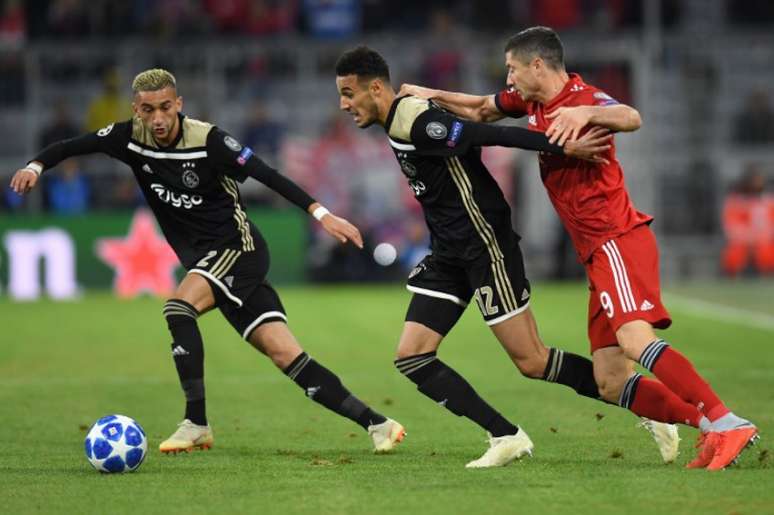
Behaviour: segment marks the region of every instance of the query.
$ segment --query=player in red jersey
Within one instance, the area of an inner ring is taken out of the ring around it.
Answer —
[[[745,447],[759,438],[757,428],[728,409],[687,358],[655,335],[654,328],[665,329],[672,323],[660,297],[658,251],[655,237],[649,226],[654,218],[635,209],[625,186],[622,167],[616,157],[614,144],[605,156],[607,163],[589,163],[566,157],[541,154],[539,158],[541,177],[551,200],[573,241],[590,283],[588,331],[597,383],[603,397],[644,417],[665,422],[686,424],[700,429],[699,454],[687,467],[719,470],[734,462]],[[543,132],[560,144],[576,138],[591,126],[601,126],[616,131],[636,131],[641,123],[638,111],[619,103],[604,92],[584,82],[580,76],[565,72],[562,44],[557,34],[548,27],[532,27],[513,36],[506,45],[507,89],[489,97],[447,92],[407,85],[400,92],[430,99],[459,115],[478,121],[494,121],[502,118],[528,116],[529,129]],[[634,361],[650,370],[658,379],[646,378],[635,372]]]

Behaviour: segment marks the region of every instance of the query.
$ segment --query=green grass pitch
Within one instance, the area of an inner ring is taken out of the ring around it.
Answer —
[[[761,444],[747,451],[736,468],[715,474],[682,468],[693,455],[694,429],[682,428],[681,456],[675,465],[664,466],[648,433],[637,427],[637,418],[621,409],[578,397],[570,389],[521,378],[475,310],[470,309],[442,346],[442,358],[467,377],[480,394],[509,418],[524,427],[536,444],[534,457],[501,469],[469,471],[463,465],[485,451],[484,433],[465,419],[457,418],[419,394],[391,365],[409,295],[400,285],[371,287],[280,288],[293,331],[311,355],[336,372],[355,394],[405,425],[409,434],[395,455],[374,456],[367,436],[358,426],[321,408],[247,344],[214,312],[200,320],[205,340],[208,414],[216,436],[213,450],[167,458],[157,451],[158,443],[172,432],[182,415],[182,396],[170,355],[168,336],[158,299],[119,301],[105,294],[90,293],[78,302],[15,304],[0,300],[0,513],[30,513],[506,513],[541,514],[702,513],[747,514],[774,513],[774,465],[771,457],[774,425],[774,332],[673,308],[674,325],[664,336],[687,355],[733,409],[756,420],[762,432]],[[149,437],[149,455],[137,473],[112,476],[95,473],[82,452],[86,428],[100,416],[112,413],[131,415],[143,425]],[[585,310],[587,292],[582,284],[537,284],[532,304],[545,342],[586,355]]]

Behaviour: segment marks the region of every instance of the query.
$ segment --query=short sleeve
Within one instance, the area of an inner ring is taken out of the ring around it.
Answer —
[[[505,115],[514,118],[519,118],[525,116],[528,111],[527,103],[523,100],[515,90],[502,90],[494,95],[495,104],[498,110]]]

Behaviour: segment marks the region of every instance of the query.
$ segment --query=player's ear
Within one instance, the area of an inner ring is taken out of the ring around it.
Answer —
[[[370,81],[369,86],[369,91],[371,95],[375,97],[380,96],[384,89],[384,83],[379,79],[377,78]]]
[[[182,111],[183,103],[183,98],[182,96],[178,96],[176,99],[176,106],[178,111]]]

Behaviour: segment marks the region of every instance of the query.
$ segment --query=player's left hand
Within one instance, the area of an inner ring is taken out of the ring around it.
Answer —
[[[359,229],[345,219],[336,216],[331,213],[327,213],[322,218],[320,222],[325,230],[332,236],[337,239],[342,243],[351,242],[361,249],[363,248],[363,241]]]
[[[598,126],[594,126],[581,137],[576,140],[570,140],[563,147],[565,155],[599,164],[609,164],[609,161],[600,155],[611,148],[612,135],[609,130]]]
[[[581,130],[589,123],[591,116],[591,112],[584,106],[576,106],[572,107],[560,107],[553,111],[546,114],[546,119],[552,119],[553,121],[546,131],[546,136],[549,137],[549,142],[563,146],[566,141],[572,141],[576,140]]]

